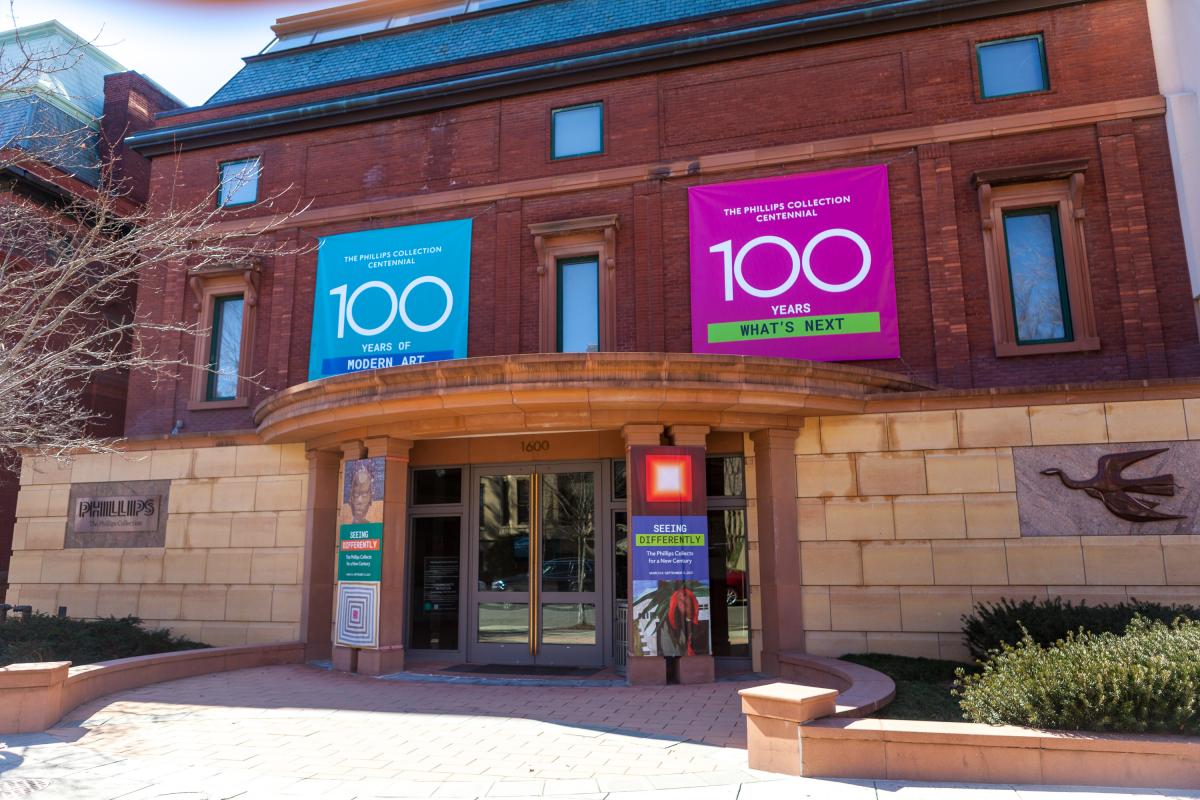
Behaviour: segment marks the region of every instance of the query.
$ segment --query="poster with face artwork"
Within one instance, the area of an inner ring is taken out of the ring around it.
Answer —
[[[381,581],[385,460],[381,457],[346,462],[343,478],[343,496],[339,516],[338,581],[375,582]]]

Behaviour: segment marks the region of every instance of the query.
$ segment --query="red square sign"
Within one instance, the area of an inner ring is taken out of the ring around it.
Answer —
[[[663,502],[678,502],[687,503],[692,501],[692,469],[691,458],[687,455],[647,454],[646,459],[646,501],[654,503]]]

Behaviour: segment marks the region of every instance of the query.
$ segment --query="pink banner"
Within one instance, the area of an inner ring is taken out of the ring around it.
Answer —
[[[689,188],[693,352],[766,356],[831,361],[898,358],[899,344],[887,172],[886,165]]]

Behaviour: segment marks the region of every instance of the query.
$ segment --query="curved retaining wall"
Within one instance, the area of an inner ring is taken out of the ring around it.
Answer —
[[[877,671],[833,659],[790,653],[781,658],[781,675],[797,683],[779,683],[741,690],[742,709],[747,718],[748,761],[751,768],[809,777],[1032,784],[1173,788],[1196,788],[1200,783],[1200,737],[1132,735],[1045,731],[1010,726],[881,719],[856,719],[885,706],[895,694],[893,681]]]
[[[865,717],[886,706],[895,697],[895,683],[886,675],[870,668],[837,659],[794,652],[781,652],[780,657],[780,677],[803,685],[837,690],[834,717]]]
[[[267,645],[209,648],[135,657],[72,667],[70,662],[49,662],[33,664],[16,664],[0,669],[0,734],[39,732],[51,727],[67,713],[86,702],[119,691],[165,681],[205,674],[272,665],[304,663],[304,644],[299,642]]]

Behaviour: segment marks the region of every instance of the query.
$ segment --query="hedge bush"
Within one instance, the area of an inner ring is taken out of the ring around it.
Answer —
[[[11,615],[0,627],[0,665],[53,661],[71,661],[77,665],[128,657],[208,647],[204,644],[171,635],[166,629],[148,630],[140,627],[140,620],[132,616],[121,618],[112,617],[95,620],[81,620],[34,613],[27,621]]]
[[[1122,636],[1114,633],[1070,633],[1062,642],[1047,648],[1027,636],[1016,647],[1005,644],[973,675],[961,672],[954,688],[966,717],[975,722],[1075,731],[1102,731],[1132,733],[1200,734],[1200,623],[1181,619],[1170,625],[1138,617]]]
[[[1177,616],[1200,621],[1200,608],[1190,605],[1172,606],[1134,600],[1113,605],[1106,604],[1090,606],[1083,602],[1078,605],[1056,598],[1052,600],[1030,600],[1016,601],[1005,599],[993,604],[977,603],[972,614],[963,617],[965,643],[975,659],[984,660],[990,651],[999,650],[1002,644],[1016,645],[1027,633],[1037,644],[1050,645],[1064,638],[1068,633],[1082,630],[1094,633],[1123,633],[1135,616],[1171,623]]]

